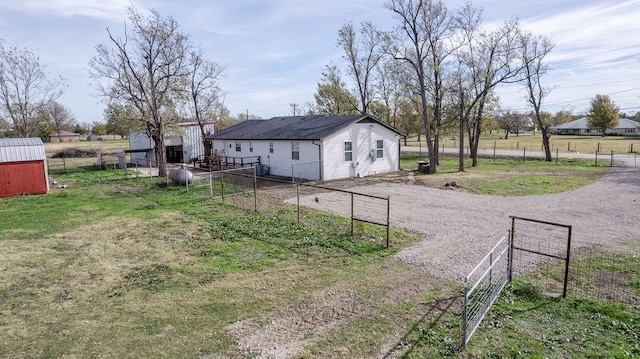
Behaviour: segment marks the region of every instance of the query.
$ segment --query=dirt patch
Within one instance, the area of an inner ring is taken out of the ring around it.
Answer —
[[[250,319],[234,323],[227,328],[230,334],[237,339],[240,348],[254,355],[258,358],[283,358],[293,356],[308,345],[320,339],[320,334],[329,330],[336,330],[351,321],[372,314],[374,310],[360,303],[353,292],[348,291],[344,288],[333,288],[314,293],[295,304],[272,313],[260,320]]]

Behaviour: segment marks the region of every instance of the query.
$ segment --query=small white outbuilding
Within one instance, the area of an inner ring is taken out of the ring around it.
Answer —
[[[201,159],[204,155],[204,149],[203,140],[199,124],[196,122],[184,122],[177,125],[175,129],[168,130],[165,134],[165,149],[167,162],[174,163],[186,163],[195,158]],[[155,145],[151,137],[144,131],[137,131],[131,133],[129,137],[130,149],[125,152],[131,153],[131,162],[140,166],[151,167],[155,167]],[[214,122],[209,122],[204,125],[205,134],[213,134],[215,130]]]

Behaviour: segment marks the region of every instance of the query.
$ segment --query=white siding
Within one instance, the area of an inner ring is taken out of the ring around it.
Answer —
[[[139,131],[135,132],[132,132],[129,137],[130,149],[135,150],[150,149],[149,151],[143,152],[135,152],[131,153],[131,162],[140,166],[150,167],[151,163],[150,161],[154,161],[155,159],[154,144],[152,139],[143,131]]]
[[[312,180],[319,179],[322,170],[322,180],[329,180],[393,172],[399,170],[399,136],[393,131],[377,123],[352,124],[343,130],[320,141],[300,140],[213,140],[213,147],[216,152],[231,157],[243,157],[260,156],[261,164],[269,166],[270,174],[285,177],[298,176]],[[344,141],[351,141],[353,145],[353,162],[344,162]],[[292,160],[291,142],[299,142],[299,160]],[[376,158],[376,140],[383,140],[383,158]],[[269,153],[269,143],[274,143],[274,153]],[[241,143],[241,151],[236,153],[236,142]],[[253,144],[253,152],[249,152],[249,142]],[[321,144],[321,156],[320,150],[317,144]],[[318,162],[321,158],[322,164]]]
[[[189,123],[187,124],[180,124],[180,131],[171,132],[165,134],[165,146],[177,146],[182,145],[183,161],[188,161],[193,158],[199,157],[204,155],[204,147],[198,123]],[[154,149],[155,145],[153,141],[145,131],[139,131],[129,134],[130,150],[149,149]],[[155,160],[155,154],[152,150],[147,152],[139,152],[131,153],[131,161],[141,166],[149,166],[149,161]],[[214,124],[205,124],[205,130],[212,134],[214,131]]]
[[[213,146],[215,151],[220,154],[231,157],[250,157],[259,156],[261,164],[269,166],[269,173],[276,176],[291,177],[293,172],[297,167],[296,176],[301,170],[306,179],[312,180],[316,180],[320,178],[320,164],[317,162],[319,158],[319,148],[310,141],[306,140],[237,140],[213,140]],[[299,142],[299,160],[292,160],[292,153],[291,142]],[[241,151],[236,153],[236,143],[241,143]],[[270,143],[273,143],[274,152],[270,153]],[[253,146],[253,152],[249,151],[249,143],[251,142]]]
[[[9,139],[0,139],[0,162],[18,162],[25,161],[46,160],[46,156],[44,146],[40,138],[11,138]]]
[[[323,153],[324,161],[324,180],[354,177],[362,177],[370,175],[392,172],[399,170],[399,137],[396,133],[377,123],[357,123],[349,126],[343,130],[325,139]],[[344,161],[344,143],[348,141],[352,142],[352,162]],[[376,158],[376,140],[383,140],[383,158]]]
[[[184,133],[182,137],[183,155],[184,161],[188,161],[193,158],[201,158],[204,154],[204,147],[201,132],[198,124],[182,127]],[[206,124],[204,128],[205,128],[205,133],[208,132],[211,134],[214,132],[213,124]]]

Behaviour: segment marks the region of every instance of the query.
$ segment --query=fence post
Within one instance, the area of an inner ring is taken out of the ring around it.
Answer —
[[[388,194],[387,199],[387,217],[386,236],[386,248],[389,248],[390,234],[390,198]]]
[[[300,221],[300,199],[299,188],[299,184],[296,184],[296,189],[297,207],[297,222],[299,225]]]
[[[568,229],[568,237],[567,250],[565,266],[564,282],[563,289],[563,298],[566,298],[567,294],[568,282],[569,278],[570,256],[571,252],[570,251],[571,247],[572,227],[573,226],[569,226]]]
[[[257,213],[258,213],[257,196],[257,177],[255,173],[255,166],[254,168],[253,182],[254,198],[254,212]]]
[[[354,235],[354,194],[352,191],[351,196],[351,232],[352,238]]]
[[[558,163],[558,148],[556,148],[556,161],[555,161],[557,165]]]
[[[493,161],[495,161],[496,155],[496,141],[494,141],[493,152]]]
[[[209,175],[209,183],[210,193],[210,197],[213,198],[213,189],[214,185],[212,179],[212,173],[210,170]]]
[[[463,333],[462,338],[462,345],[463,349],[466,345],[467,341],[467,328],[468,330],[467,323],[468,313],[467,309],[468,303],[468,280],[466,277],[464,282],[463,307],[463,313],[462,318],[463,316],[462,331]]]
[[[598,151],[596,151],[595,156],[595,165],[597,168],[598,162]]]
[[[189,190],[189,179],[188,174],[187,176],[188,171],[186,167],[186,165],[183,169],[182,167],[182,171],[184,171],[185,181],[185,186],[188,193]]]
[[[509,236],[510,240],[509,247],[510,247],[509,252],[509,265],[508,272],[509,270],[508,279],[510,283],[512,281],[513,267],[513,249],[514,245],[515,227],[515,218],[512,217],[512,221],[511,228]]]
[[[523,162],[526,162],[526,147],[524,147],[523,150]]]
[[[223,203],[224,201],[224,171],[221,170],[220,173],[221,191],[221,197]]]
[[[615,151],[611,150],[611,154],[610,167],[613,167],[614,163],[614,152]]]

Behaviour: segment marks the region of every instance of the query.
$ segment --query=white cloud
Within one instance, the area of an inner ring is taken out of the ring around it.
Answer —
[[[125,8],[132,3],[128,0],[111,0],[107,1],[95,0],[6,0],[0,0],[0,6],[20,11],[39,13],[47,13],[65,17],[69,17],[77,15],[99,18],[118,20],[123,18]]]

